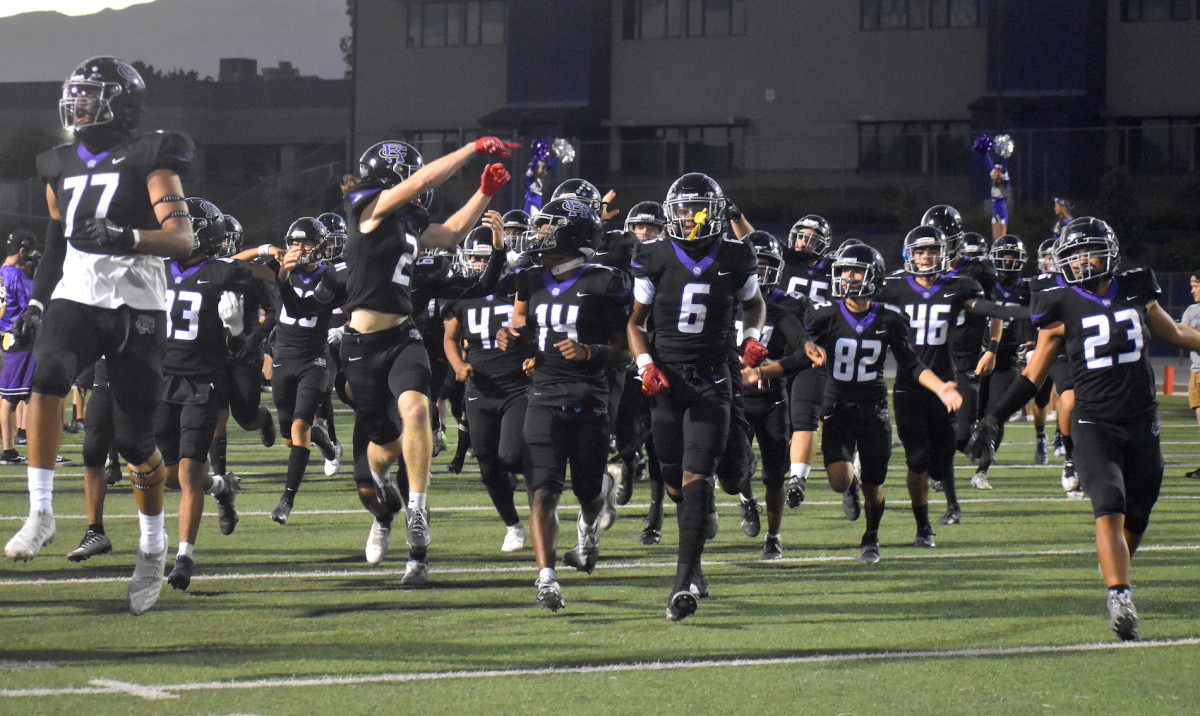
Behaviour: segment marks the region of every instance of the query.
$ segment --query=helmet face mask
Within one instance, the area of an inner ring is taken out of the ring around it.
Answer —
[[[63,83],[59,106],[60,121],[64,129],[82,137],[99,131],[115,135],[131,133],[140,121],[144,102],[145,84],[137,70],[127,63],[114,57],[100,56],[90,58],[79,65]]]
[[[1057,270],[1069,284],[1093,287],[1104,279],[1112,276],[1118,268],[1120,255],[1119,246],[1115,234],[1107,223],[1091,217],[1083,217],[1068,224],[1055,242],[1052,250]]]
[[[832,263],[830,271],[832,297],[841,299],[852,298],[867,298],[877,293],[886,271],[882,256],[873,248],[864,244],[856,244],[842,249]]]
[[[757,281],[761,287],[768,288],[778,286],[782,277],[784,263],[781,244],[773,235],[764,231],[753,231],[742,239],[753,247],[757,260]]]
[[[946,270],[951,260],[946,249],[946,241],[943,233],[934,226],[924,225],[911,230],[905,238],[903,252],[905,269],[908,273],[919,276],[930,276],[938,274]]]
[[[1057,266],[1055,262],[1053,250],[1056,239],[1050,238],[1043,241],[1038,247],[1039,271],[1043,273],[1057,273]]]
[[[663,204],[667,219],[666,227],[668,236],[677,241],[703,243],[722,235],[726,227],[725,213],[727,206],[727,200],[718,184],[709,177],[700,173],[690,173],[683,176],[672,185]]]
[[[788,251],[798,254],[802,260],[813,260],[823,257],[828,253],[832,239],[832,232],[828,221],[818,215],[808,215],[795,222],[789,231],[788,244]]]
[[[348,228],[345,219],[338,214],[331,212],[326,212],[316,218],[328,229],[328,237],[324,249],[322,258],[329,260],[336,260],[340,257],[344,248],[348,233]]]
[[[637,204],[628,212],[625,222],[625,231],[635,236],[638,241],[642,242],[657,238],[662,235],[667,219],[666,214],[661,204],[650,201],[644,201]]]
[[[290,250],[296,247],[304,248],[304,252],[297,262],[297,267],[301,268],[316,265],[321,259],[324,249],[329,237],[328,229],[324,224],[314,217],[301,217],[292,223],[287,232],[284,239],[284,250]]]
[[[457,256],[459,274],[466,277],[473,277],[481,275],[486,267],[493,250],[491,229],[485,226],[479,226],[469,232]]]
[[[238,253],[242,250],[243,242],[243,228],[238,219],[231,215],[225,214],[223,219],[225,232],[225,236],[220,255],[224,257],[231,257]]]
[[[1012,274],[1020,274],[1028,260],[1028,253],[1018,237],[1011,235],[1005,235],[996,240],[988,255],[991,261],[999,273]]]

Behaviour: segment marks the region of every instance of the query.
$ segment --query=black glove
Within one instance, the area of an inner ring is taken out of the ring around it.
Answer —
[[[732,222],[740,221],[744,216],[738,207],[732,203],[728,203],[725,210],[725,215],[726,219]]]
[[[32,345],[42,321],[42,310],[38,305],[30,303],[13,325],[12,332],[18,343]]]
[[[98,254],[125,255],[132,254],[137,243],[137,239],[133,229],[117,226],[106,218],[92,218],[87,220],[82,231],[68,240],[79,251]]]
[[[979,460],[986,455],[994,462],[995,456],[995,444],[999,429],[996,419],[990,415],[986,415],[976,422],[970,438],[964,448],[964,453],[974,460]]]

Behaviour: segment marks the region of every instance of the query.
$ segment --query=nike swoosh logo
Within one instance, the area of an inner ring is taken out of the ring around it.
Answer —
[[[728,275],[732,273],[731,271],[718,271],[717,274],[719,276],[723,276]]]
[[[582,298],[582,297],[586,297],[594,294],[578,292],[577,291],[576,296]]]
[[[474,401],[478,399],[478,397],[468,397],[467,400],[470,401]]]
[[[595,255],[600,256],[607,255],[612,252],[604,251],[594,251]]]
[[[211,282],[207,280],[197,280],[197,284],[206,284]]]
[[[725,382],[726,378],[722,377],[724,378],[716,379],[712,382],[715,384],[719,384]]]
[[[282,364],[272,364],[274,368],[278,368],[282,366]]]
[[[350,357],[346,360],[349,362],[352,362],[360,360],[364,357],[361,356],[358,356],[354,357]]]
[[[117,158],[112,159],[111,164],[116,165],[122,163],[126,158],[126,156],[122,156]]]
[[[942,295],[946,298],[952,297],[956,295],[956,293],[945,293]]]
[[[1085,419],[1078,419],[1077,422],[1083,424],[1094,424],[1093,422]]]

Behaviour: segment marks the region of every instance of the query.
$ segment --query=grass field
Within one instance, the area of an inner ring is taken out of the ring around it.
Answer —
[[[988,493],[969,488],[970,468],[958,468],[965,522],[939,529],[936,550],[912,548],[914,526],[903,486],[902,451],[895,450],[881,535],[883,562],[870,568],[855,561],[862,526],[844,521],[836,495],[813,479],[807,504],[785,516],[783,561],[758,562],[761,541],[741,534],[734,498],[721,496],[722,531],[704,553],[713,595],[682,625],[669,624],[662,615],[674,567],[675,528],[669,507],[663,545],[647,549],[637,543],[648,495],[643,483],[601,544],[601,563],[592,576],[560,568],[567,607],[554,616],[534,605],[532,550],[501,554],[502,528],[473,469],[456,476],[444,472],[450,451],[436,459],[432,498],[431,585],[400,589],[404,539],[380,568],[366,566],[362,551],[371,519],[358,505],[348,467],[333,478],[310,474],[287,527],[267,518],[282,488],[286,449],[265,450],[247,433],[231,434],[230,467],[245,477],[238,503],[243,518],[234,535],[220,536],[211,499],[198,544],[196,577],[186,593],[167,588],[154,610],[139,619],[126,614],[124,596],[138,536],[128,480],[110,491],[106,524],[115,552],[76,565],[64,559],[85,530],[79,467],[61,469],[56,487],[57,540],[30,563],[0,565],[0,713],[274,714],[415,711],[422,713],[969,713],[1062,712],[1196,713],[1200,695],[1200,549],[1196,518],[1200,483],[1180,476],[1200,464],[1196,427],[1180,397],[1165,398],[1163,440],[1168,473],[1148,537],[1134,564],[1135,599],[1142,616],[1142,642],[1120,644],[1108,633],[1103,589],[1094,558],[1089,503],[1065,500],[1059,486],[1059,458],[1046,467],[1032,467],[1032,425],[1011,425]],[[23,468],[0,468],[0,538],[8,539],[28,510]],[[573,497],[564,497],[562,549],[573,545]],[[174,555],[178,494],[171,494],[167,522]],[[64,455],[79,458],[78,436],[69,436]],[[349,416],[341,413],[340,434],[349,436]]]

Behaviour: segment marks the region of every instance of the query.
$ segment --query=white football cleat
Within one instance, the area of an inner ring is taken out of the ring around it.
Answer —
[[[22,562],[29,561],[37,555],[42,547],[53,542],[56,535],[56,523],[53,513],[47,510],[40,510],[28,517],[22,527],[8,542],[5,549],[5,555],[15,561]]]

